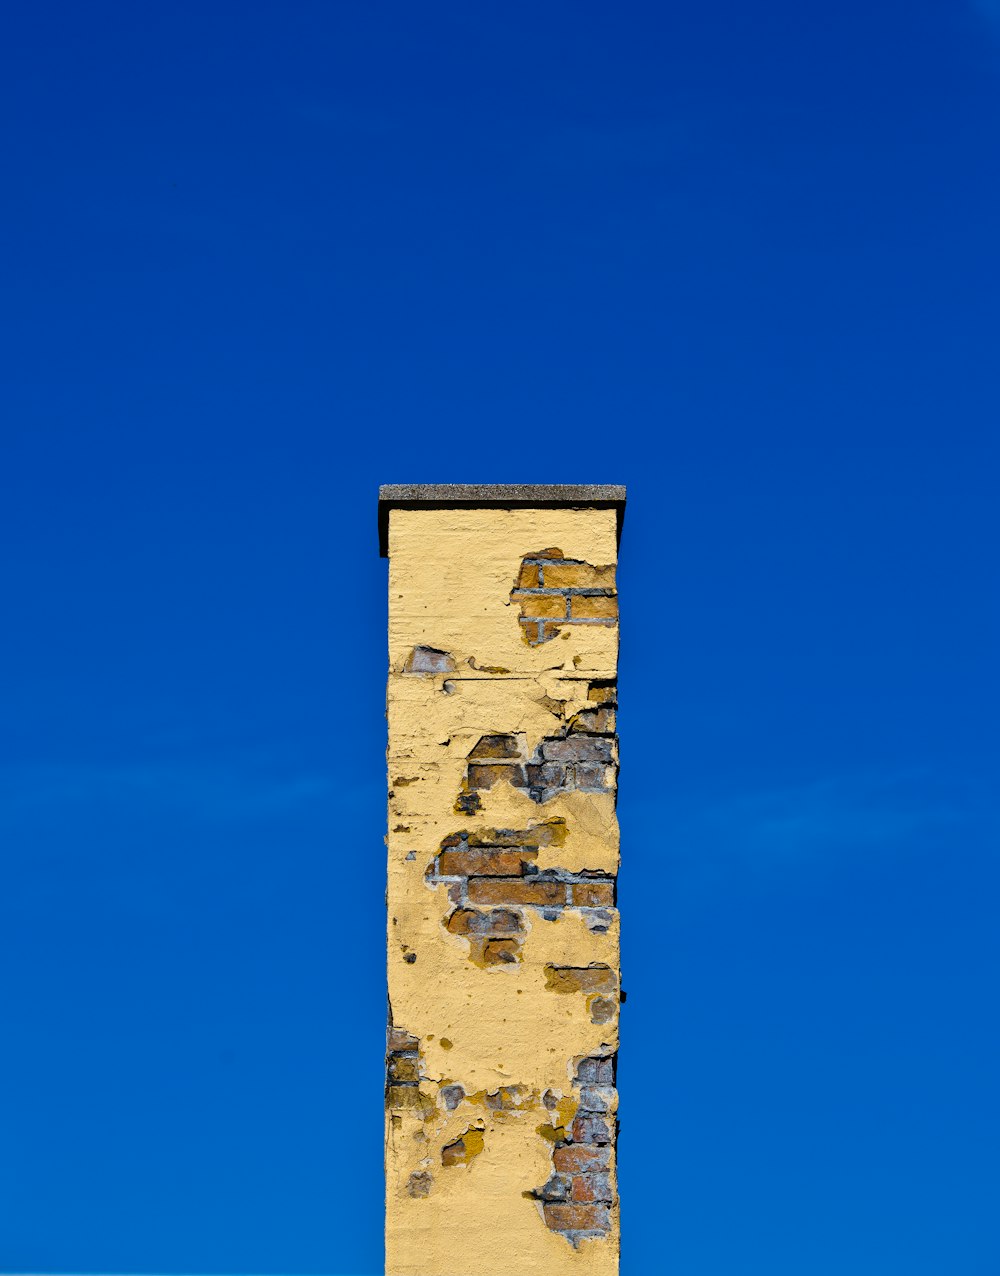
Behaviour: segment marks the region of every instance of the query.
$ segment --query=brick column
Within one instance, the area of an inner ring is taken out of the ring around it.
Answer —
[[[393,1276],[511,1276],[617,1273],[619,1237],[615,1168],[619,994],[619,922],[615,901],[619,846],[616,812],[617,541],[626,493],[619,487],[424,486],[380,489],[382,552],[389,555],[388,802],[388,1028],[386,1102],[386,1272]]]

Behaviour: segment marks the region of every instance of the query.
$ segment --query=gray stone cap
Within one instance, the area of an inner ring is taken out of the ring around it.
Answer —
[[[380,553],[384,558],[388,553],[388,515],[391,508],[453,507],[458,508],[575,507],[614,508],[617,512],[617,531],[620,538],[626,500],[625,485],[521,484],[388,484],[379,487],[378,514]]]

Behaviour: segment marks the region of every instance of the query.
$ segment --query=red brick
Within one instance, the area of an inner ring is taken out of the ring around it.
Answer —
[[[500,965],[516,963],[519,959],[519,951],[520,945],[518,941],[505,938],[506,939],[488,939],[483,946],[483,961],[485,965]]]
[[[473,878],[468,883],[468,899],[474,903],[499,904],[526,904],[540,907],[564,905],[566,897],[566,887],[564,883],[547,879],[499,878]]]
[[[610,1229],[610,1220],[607,1206],[599,1204],[582,1205],[578,1204],[545,1203],[543,1207],[546,1224],[551,1230],[566,1231],[600,1231]]]
[[[581,1059],[578,1066],[574,1084],[582,1086],[587,1085],[605,1085],[610,1086],[614,1084],[614,1061],[612,1056],[594,1056]]]
[[[614,1125],[610,1119],[602,1116],[589,1115],[577,1117],[573,1122],[572,1131],[573,1141],[577,1143],[611,1143],[613,1139]]]
[[[571,897],[573,905],[580,907],[608,907],[614,905],[614,886],[613,882],[597,881],[582,883],[574,883],[571,888]]]
[[[554,1168],[561,1173],[573,1174],[582,1172],[607,1170],[610,1164],[611,1150],[609,1145],[567,1144],[555,1149],[553,1153]]]
[[[495,783],[507,781],[517,786],[524,787],[525,783],[524,767],[516,764],[470,762],[468,769],[468,784],[473,789],[491,789]]]
[[[446,928],[450,933],[466,935],[478,933],[478,929],[483,915],[474,910],[458,908],[446,919]]]
[[[531,850],[476,850],[463,852],[451,851],[442,853],[439,859],[439,871],[442,876],[523,876],[525,863],[537,857],[537,851]]]
[[[612,1201],[609,1176],[605,1173],[576,1175],[572,1180],[571,1185],[570,1200],[574,1203],[581,1203],[585,1204],[599,1202],[604,1203]]]

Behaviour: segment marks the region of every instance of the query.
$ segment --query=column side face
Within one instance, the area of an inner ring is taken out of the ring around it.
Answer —
[[[615,1168],[619,986],[616,689],[618,638],[616,514],[612,508],[392,509],[389,518],[388,832],[387,963],[390,1012],[386,1089],[386,1272],[391,1276],[493,1276],[497,1272],[611,1275],[618,1271],[619,1231]]]

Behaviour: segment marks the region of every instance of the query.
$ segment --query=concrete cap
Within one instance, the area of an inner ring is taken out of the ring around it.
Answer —
[[[391,484],[379,487],[378,517],[380,553],[384,558],[388,553],[388,515],[391,508],[534,508],[577,507],[614,508],[617,512],[617,531],[620,538],[626,500],[625,485],[518,484]]]

